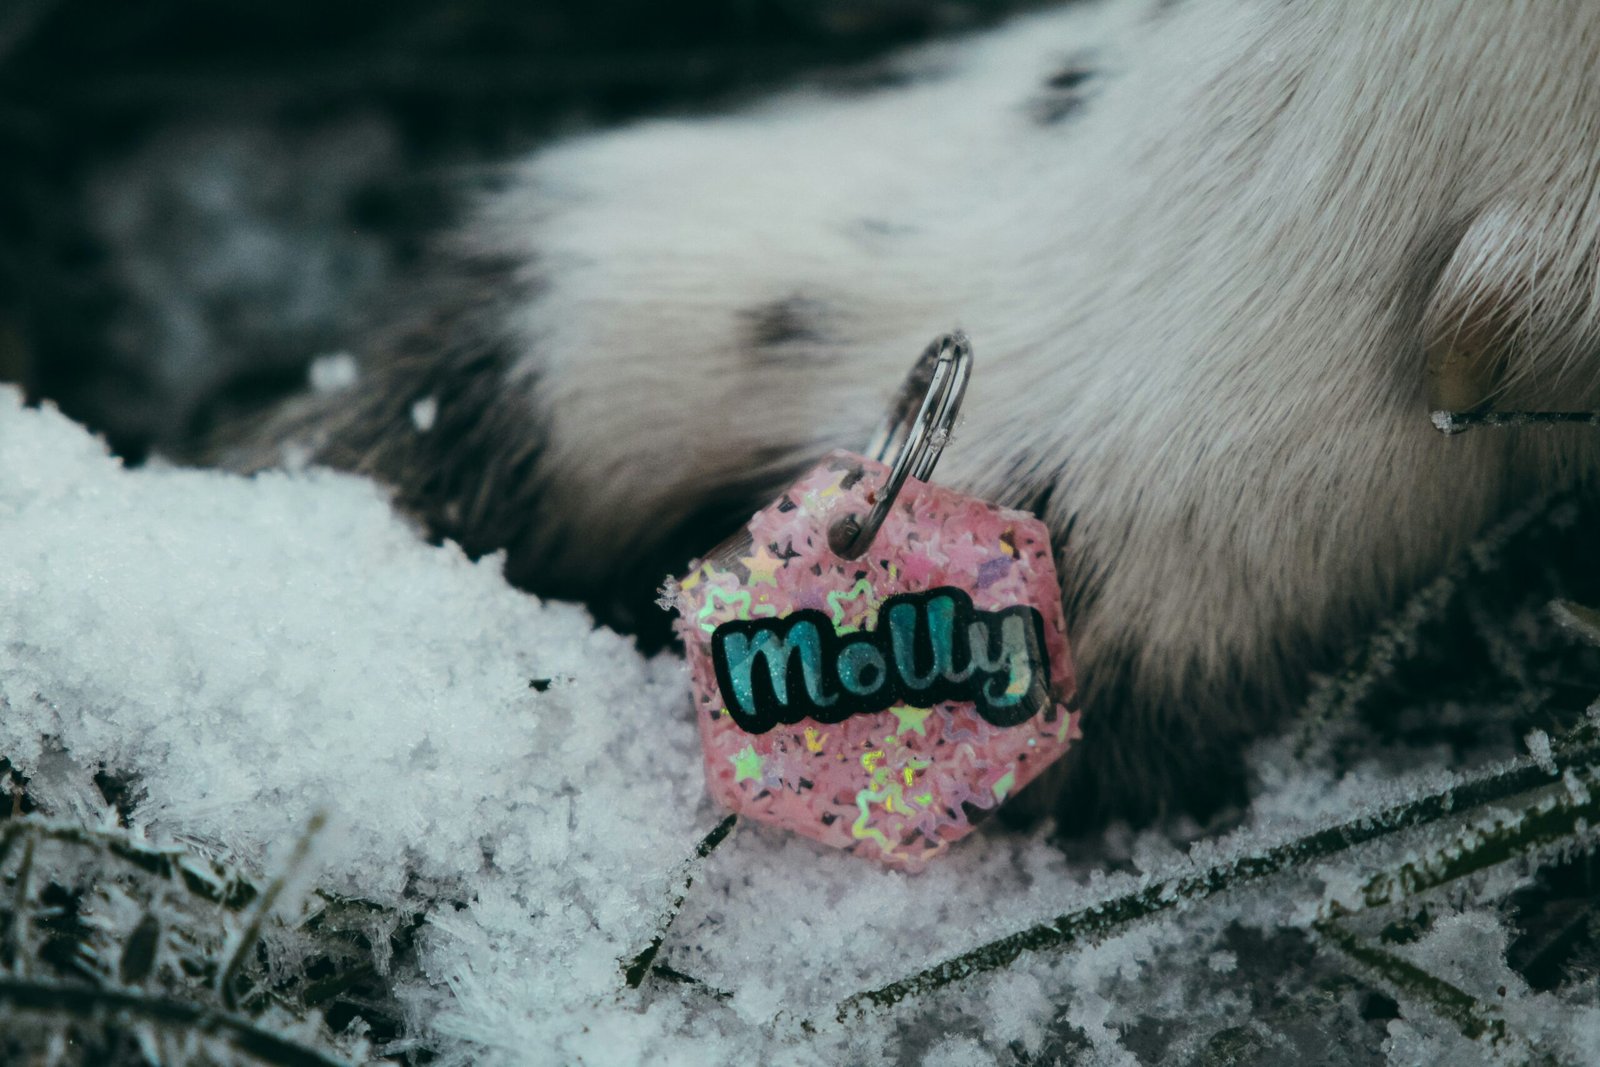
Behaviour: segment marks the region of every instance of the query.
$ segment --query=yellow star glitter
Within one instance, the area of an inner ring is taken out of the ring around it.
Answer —
[[[906,705],[897,705],[890,708],[897,720],[896,737],[911,729],[920,736],[926,736],[926,721],[931,713],[932,708],[917,708]]]
[[[736,774],[735,783],[748,779],[760,779],[763,769],[763,758],[753,750],[753,746],[748,745],[742,750],[728,760],[734,765]]]
[[[804,737],[807,750],[813,753],[818,753],[822,751],[828,735],[824,734],[819,736],[818,731],[813,727],[805,727],[804,732]]]
[[[841,484],[847,472],[843,471],[838,471],[833,474],[832,480],[826,487],[807,493],[803,500],[804,506],[809,510],[816,510],[821,507],[821,502],[832,496],[837,495],[841,490]]]
[[[777,585],[775,574],[776,569],[784,565],[784,560],[771,554],[766,546],[762,544],[754,555],[741,558],[740,562],[749,570],[749,584],[753,586],[759,584]]]

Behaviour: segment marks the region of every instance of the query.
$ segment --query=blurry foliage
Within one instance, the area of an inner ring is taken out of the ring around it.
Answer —
[[[849,68],[870,84],[861,67],[894,46],[988,22],[1031,0],[688,0],[670,5],[633,0],[321,0],[12,0],[0,5],[0,379],[23,380],[33,395],[50,397],[135,459],[152,444],[179,444],[198,427],[215,390],[234,391],[223,404],[269,398],[299,383],[307,360],[346,341],[361,311],[380,302],[388,283],[417,260],[424,234],[451,218],[465,170],[503,160],[551,136],[648,113],[721,107],[800,76]],[[291,261],[237,269],[238,244],[254,240],[296,248],[321,266],[313,308]],[[348,159],[326,148],[352,142]]]
[[[273,884],[265,895],[229,869],[176,848],[153,848],[114,830],[93,830],[19,814],[0,822],[0,869],[6,890],[0,908],[0,1062],[99,1065],[202,1062],[222,1064],[321,1067],[339,1062],[298,1037],[286,1035],[306,1003],[306,980],[277,979],[250,932],[269,914]]]

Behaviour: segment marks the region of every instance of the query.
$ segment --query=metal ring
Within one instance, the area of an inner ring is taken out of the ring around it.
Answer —
[[[885,421],[877,429],[866,452],[881,463],[898,443],[899,449],[877,501],[864,521],[854,512],[836,521],[829,530],[830,549],[843,559],[856,559],[867,551],[889,513],[907,477],[928,481],[953,428],[969,379],[973,357],[970,343],[962,331],[941,335],[928,345],[909,373]]]

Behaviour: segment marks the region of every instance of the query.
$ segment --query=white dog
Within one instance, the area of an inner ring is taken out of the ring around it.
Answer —
[[[507,547],[509,577],[543,593],[584,597],[626,625],[663,576],[711,545],[824,449],[861,446],[911,361],[934,333],[961,326],[978,354],[961,426],[936,480],[1043,516],[1053,528],[1087,715],[1068,790],[1034,787],[1075,820],[1106,810],[1136,817],[1225,795],[1240,739],[1291,708],[1308,670],[1440,566],[1498,512],[1536,489],[1588,479],[1600,437],[1583,428],[1436,432],[1429,407],[1594,407],[1600,395],[1600,5],[1579,0],[1109,0],[1017,20],[999,31],[905,56],[877,89],[800,91],[727,118],[654,122],[559,145],[532,158],[452,244],[410,323],[374,344],[360,391],[306,400],[276,419],[245,464],[284,448],[385,479],[434,530],[479,551]]]

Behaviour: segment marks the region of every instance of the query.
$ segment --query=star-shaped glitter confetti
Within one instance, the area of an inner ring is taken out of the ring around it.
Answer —
[[[838,495],[841,489],[841,485],[848,472],[844,471],[833,471],[829,472],[827,484],[815,488],[803,496],[802,505],[808,512],[815,514],[825,510],[824,501],[833,496]]]
[[[859,578],[849,592],[837,590],[828,593],[826,599],[832,611],[832,617],[836,632],[843,634],[856,632],[860,627],[846,623],[846,610],[843,604],[865,597],[864,606],[865,610],[862,619],[869,628],[876,624],[878,601],[871,582],[865,578]]]
[[[678,584],[678,589],[682,592],[687,592],[693,590],[703,578],[707,577],[711,569],[709,564],[697,568],[689,575],[684,578]]]
[[[761,545],[754,555],[741,558],[740,562],[749,570],[749,584],[753,586],[759,584],[777,585],[775,571],[786,562],[781,558],[770,553],[766,545]]]
[[[895,716],[898,723],[895,736],[899,736],[910,729],[920,736],[926,736],[926,721],[931,713],[932,708],[917,708],[901,704],[893,706],[889,709]]]
[[[763,772],[763,759],[754,749],[752,745],[747,745],[736,755],[729,758],[735,768],[735,783],[751,778],[759,781]]]
[[[1016,796],[1019,785],[1068,747],[1080,732],[1070,699],[1072,676],[1058,632],[1059,588],[1042,523],[933,486],[907,484],[870,550],[857,560],[842,560],[828,546],[829,520],[837,513],[869,511],[888,471],[842,454],[825,460],[794,483],[783,497],[755,514],[741,533],[696,562],[677,590],[678,630],[687,648],[712,795],[725,807],[835,846],[851,848],[908,871],[918,869],[972,829],[975,818]],[[1036,605],[1044,617],[1053,681],[1049,714],[1014,728],[995,728],[969,703],[895,704],[832,724],[809,719],[775,726],[759,750],[724,703],[709,635],[728,621],[782,618],[801,611],[821,613],[833,635],[868,632],[882,623],[882,606],[890,596],[958,585],[990,612],[1021,604]]]
[[[943,546],[945,554],[949,562],[949,571],[952,576],[960,576],[963,581],[971,581],[970,576],[977,576],[981,565],[996,555],[996,545],[977,540],[970,531],[963,531],[959,537],[946,539]]]
[[[718,587],[708,587],[704,605],[697,613],[701,629],[708,633],[713,632],[720,621],[715,617],[719,600],[725,605],[734,609],[734,618],[745,620],[750,619],[751,598],[748,591],[739,590],[729,593]]]

